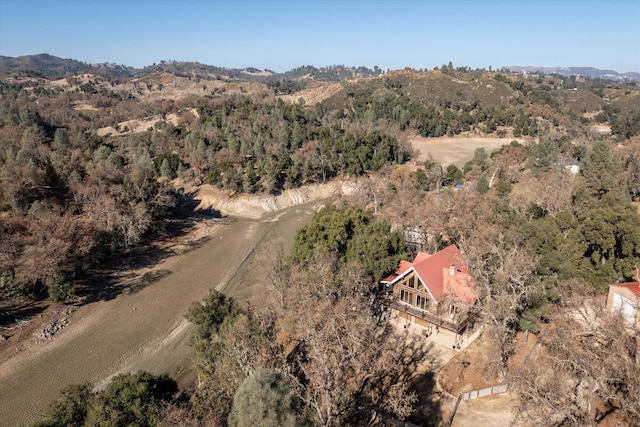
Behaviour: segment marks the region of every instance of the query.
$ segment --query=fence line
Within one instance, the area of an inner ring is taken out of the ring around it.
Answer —
[[[447,426],[451,426],[453,422],[455,416],[459,405],[461,401],[473,400],[478,398],[506,392],[509,390],[509,383],[505,383],[494,386],[482,389],[473,390],[468,392],[461,393],[458,397],[451,414],[449,418]]]
[[[462,395],[463,394],[459,395],[452,411],[452,413],[448,421],[448,426],[451,426],[459,405],[462,399]]]
[[[510,384],[506,383],[482,389],[474,390],[467,392],[461,394],[461,399],[465,401],[470,400],[501,393],[507,392]]]
[[[494,386],[462,393],[459,395],[449,420],[448,425],[451,426],[459,405],[461,401],[473,400],[478,398],[506,392],[509,391],[510,383],[504,383]],[[541,343],[543,338],[549,329],[547,327],[538,337],[537,341],[532,348],[521,365],[521,367],[527,365],[538,347]],[[593,298],[590,302],[599,302],[603,300],[602,296],[601,297]]]

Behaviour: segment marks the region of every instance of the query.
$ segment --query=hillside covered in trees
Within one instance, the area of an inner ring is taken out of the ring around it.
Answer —
[[[434,252],[451,243],[460,246],[481,289],[480,303],[496,350],[493,366],[498,375],[505,374],[517,331],[539,332],[579,289],[585,295],[603,294],[608,284],[638,279],[640,250],[640,90],[635,83],[528,73],[492,72],[448,65],[429,71],[405,70],[390,72],[342,67],[320,70],[305,66],[282,75],[250,69],[225,74],[218,70],[205,73],[164,62],[146,74],[67,74],[18,71],[0,78],[0,300],[9,311],[15,301],[68,300],[78,293],[79,280],[110,255],[131,251],[163,231],[167,219],[184,215],[190,202],[177,183],[214,185],[232,197],[242,194],[268,195],[340,178],[358,179],[360,190],[346,207],[324,209],[297,235],[291,255],[272,264],[282,266],[272,285],[282,287],[279,302],[265,312],[243,310],[215,293],[207,300],[215,315],[193,308],[187,316],[196,326],[194,345],[201,385],[193,398],[193,420],[237,423],[243,392],[256,392],[271,384],[290,411],[278,420],[284,425],[296,419],[319,425],[357,424],[372,411],[405,418],[415,397],[407,390],[406,372],[386,371],[351,355],[365,345],[341,327],[355,321],[361,329],[377,333],[370,316],[359,317],[349,309],[374,310],[375,281],[394,269],[399,258],[416,249]],[[418,164],[409,140],[416,135],[427,137],[459,136],[519,138],[491,154],[481,148],[464,168],[429,161]],[[327,345],[341,348],[350,378],[377,378],[332,396],[326,387],[348,379],[331,377],[313,362],[326,357]],[[615,413],[622,407],[637,408],[614,376],[594,393]],[[402,356],[379,334],[380,363]],[[87,402],[86,413],[96,414],[99,396],[77,388]],[[337,343],[329,331],[341,330],[353,341]],[[320,319],[313,307],[324,307],[333,313],[332,319]],[[406,229],[422,236],[418,241],[404,242]],[[624,372],[625,387],[636,386]],[[100,289],[82,289],[83,298]],[[398,384],[398,392],[389,395],[389,385]],[[150,411],[157,422],[160,410]]]
[[[596,80],[581,81],[556,75],[532,77],[450,67],[428,72],[401,71],[339,84],[340,89],[314,105],[305,105],[302,95],[295,103],[284,102],[277,95],[285,84],[295,88],[299,81],[320,91],[327,85],[312,71],[290,75],[298,80],[230,82],[180,74],[154,73],[128,80],[107,75],[70,75],[59,80],[12,75],[1,80],[0,131],[3,226],[2,295],[48,290],[59,299],[72,290],[71,278],[109,252],[133,246],[164,216],[170,215],[180,201],[170,181],[174,178],[213,185],[234,193],[273,193],[342,176],[360,176],[387,170],[412,158],[407,135],[418,134],[428,137],[465,134],[523,137],[544,141],[550,151],[561,151],[565,161],[582,161],[590,142],[602,138],[601,129],[606,129],[605,139],[629,147],[640,131],[640,91],[635,85]],[[636,167],[633,155],[618,166],[623,169]],[[461,180],[455,170],[447,169],[448,183]],[[636,197],[639,191],[631,176],[629,194]],[[419,179],[427,189],[441,184],[424,184],[428,174],[420,172]],[[133,120],[148,124],[128,127]]]

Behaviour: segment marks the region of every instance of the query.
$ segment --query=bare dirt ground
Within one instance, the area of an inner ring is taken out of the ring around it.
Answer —
[[[485,148],[489,154],[504,145],[508,145],[511,141],[517,140],[523,144],[524,140],[515,138],[494,138],[458,136],[454,137],[426,138],[418,136],[410,137],[411,147],[419,153],[418,157],[414,160],[418,163],[422,163],[427,160],[433,160],[438,162],[445,167],[452,164],[461,168],[469,161],[473,159],[476,148]]]
[[[331,84],[324,84],[308,88],[291,95],[284,95],[279,97],[284,101],[290,103],[298,103],[301,98],[303,100],[305,105],[314,105],[338,93],[342,90],[343,86],[341,83],[333,83]]]
[[[130,120],[118,123],[118,128],[121,130],[117,130],[112,126],[108,126],[97,130],[97,135],[102,136],[110,134],[118,134],[122,135],[142,132],[146,131],[150,128],[153,128],[156,123],[160,121],[165,121],[169,122],[176,126],[179,124],[179,118],[177,114],[168,114],[165,120],[159,115],[157,115],[138,120]],[[188,111],[197,116],[197,112],[194,108]],[[77,106],[76,109],[80,109]]]
[[[490,374],[488,369],[489,355],[494,351],[489,339],[482,333],[469,347],[457,354],[437,375],[439,385],[450,398],[443,403],[444,415],[449,417],[452,412],[455,402],[454,398],[467,391],[477,390],[509,382],[509,377],[502,381]],[[455,414],[453,426],[473,426],[477,425],[498,426],[510,426],[514,425],[512,409],[516,401],[517,397],[514,392],[509,392],[461,402]],[[519,333],[516,339],[516,349],[509,361],[509,371],[513,372],[524,363],[535,363],[534,358],[527,360],[528,357],[537,355],[539,348],[532,353],[538,339],[537,335],[531,334],[525,339],[523,334]]]
[[[484,397],[479,399],[466,401],[461,402],[457,410],[451,427],[467,427],[478,426],[507,427],[512,426],[512,419],[511,410],[514,398],[511,393],[504,393],[488,397]]]
[[[509,378],[502,382],[497,378],[491,375],[488,366],[490,362],[490,354],[494,351],[490,340],[483,334],[466,349],[455,356],[438,374],[439,382],[443,389],[453,396],[457,396],[463,392],[480,389],[508,382]],[[526,341],[523,334],[519,332],[516,341],[514,354],[509,358],[509,367],[511,372],[521,366],[534,347],[537,342],[537,336],[530,333]]]
[[[411,324],[403,331],[415,337],[415,342],[419,342],[431,357],[418,367],[416,375],[420,380],[413,386],[419,397],[414,407],[416,412],[410,417],[411,423],[420,425],[422,421],[427,424],[433,423],[433,413],[439,413],[443,422],[448,422],[454,409],[457,398],[461,393],[501,384],[499,380],[488,373],[487,364],[493,348],[482,327],[464,339],[462,350],[452,350],[451,344],[455,341],[455,335],[447,331],[425,337],[421,327]],[[512,409],[517,397],[512,391],[467,401],[461,401],[456,411],[452,426],[460,427],[469,426],[488,426],[505,427],[515,425]],[[530,334],[526,342],[519,333],[515,352],[510,361],[510,369],[520,366],[529,354],[537,341],[537,336]],[[392,320],[400,334],[403,330],[404,321]]]

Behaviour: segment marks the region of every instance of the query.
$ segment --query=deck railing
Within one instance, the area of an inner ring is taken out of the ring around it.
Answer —
[[[411,315],[417,318],[422,319],[434,325],[456,333],[461,334],[466,328],[468,323],[468,319],[465,313],[459,315],[459,319],[455,321],[447,316],[436,315],[414,307],[408,304],[393,300],[388,300],[384,303],[390,307],[397,310]]]

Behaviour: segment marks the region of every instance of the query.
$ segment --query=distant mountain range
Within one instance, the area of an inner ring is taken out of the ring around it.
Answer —
[[[541,72],[545,74],[557,74],[569,77],[570,76],[577,76],[593,78],[598,78],[617,81],[636,81],[640,82],[640,72],[629,72],[621,73],[611,70],[602,70],[591,67],[550,67],[528,66],[506,66],[505,68],[513,72],[527,72],[532,73]]]
[[[134,69],[125,65],[105,64],[89,64],[73,59],[65,59],[46,54],[37,54],[33,55],[14,57],[0,56],[0,73],[5,74],[15,72],[19,72],[41,74],[47,76],[64,75],[72,73],[81,73],[85,72],[98,73],[105,73],[118,77],[130,76]]]
[[[208,65],[195,62],[165,61],[138,69],[129,66],[110,63],[91,64],[72,59],[65,59],[44,53],[40,54],[15,57],[0,56],[0,76],[12,73],[23,73],[29,75],[51,77],[79,73],[90,73],[105,74],[122,78],[138,77],[156,72],[167,72],[179,75],[200,76],[208,78],[219,78],[262,81],[275,78],[280,79],[316,78],[324,80],[341,80],[350,78],[369,77],[381,74],[382,70],[376,67],[372,70],[365,67],[334,66],[317,68],[313,66],[302,66],[283,73],[278,73],[268,70],[261,70],[253,68],[235,69]],[[528,72],[532,73],[541,72],[545,74],[557,74],[565,76],[577,76],[606,79],[617,81],[640,81],[640,73],[636,72],[619,73],[612,70],[602,70],[590,67],[550,67],[528,66],[509,66],[504,68],[514,72]]]
[[[90,73],[105,74],[122,78],[139,77],[158,72],[166,72],[178,75],[249,81],[264,81],[272,79],[285,79],[316,78],[324,80],[341,80],[350,78],[369,77],[381,74],[382,70],[376,68],[372,70],[365,67],[351,67],[340,65],[318,68],[311,66],[304,66],[298,67],[284,73],[276,73],[270,70],[261,70],[254,68],[237,69],[214,66],[193,62],[171,61],[161,61],[140,69],[124,65],[109,63],[91,64],[72,59],[65,59],[46,54],[40,54],[14,57],[0,56],[0,75],[15,73],[22,73],[28,75],[47,77],[63,76],[78,73]]]

